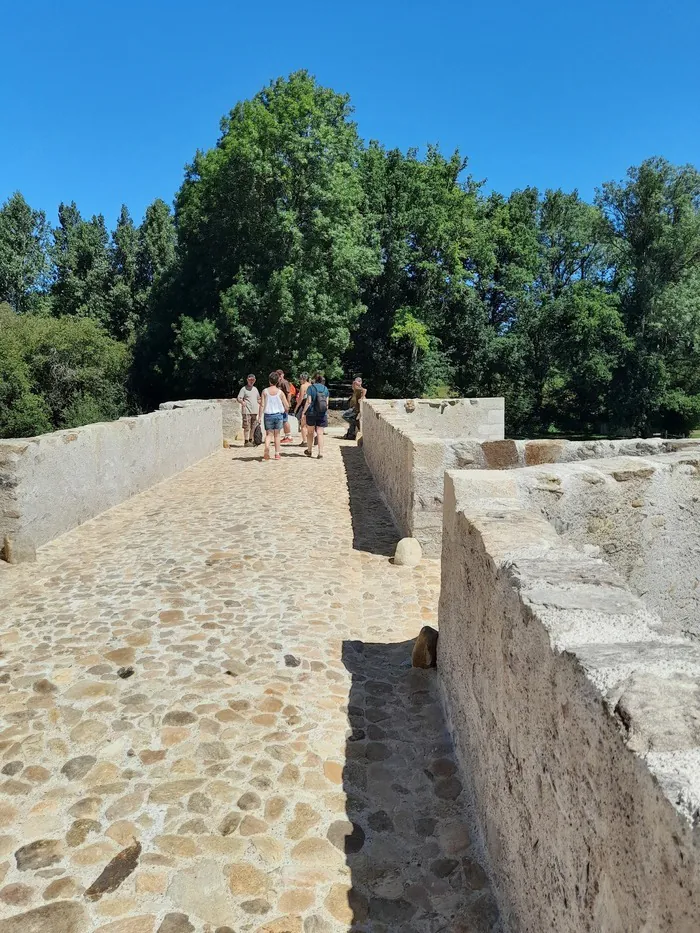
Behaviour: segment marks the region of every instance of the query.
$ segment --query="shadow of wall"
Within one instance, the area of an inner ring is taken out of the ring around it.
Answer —
[[[435,671],[410,668],[411,641],[386,645],[347,640],[343,646],[343,661],[352,678],[348,712],[350,731],[347,741],[343,783],[347,798],[348,834],[345,839],[346,859],[351,871],[352,892],[348,895],[353,913],[352,930],[376,933],[490,933],[497,929],[498,914],[486,874],[474,857],[462,790],[440,701]]]
[[[384,556],[392,556],[400,535],[393,521],[391,514],[377,489],[367,465],[361,448],[348,445],[340,447],[348,485],[353,533],[353,545],[354,549]]]

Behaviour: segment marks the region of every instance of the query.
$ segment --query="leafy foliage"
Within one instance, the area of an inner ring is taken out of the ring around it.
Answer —
[[[54,318],[45,316],[17,314],[6,304],[0,307],[0,436],[23,436],[39,434],[57,428],[72,427],[98,420],[111,420],[120,416],[127,407],[125,384],[129,356],[125,346],[109,337],[95,322],[84,318],[68,317]]]
[[[132,392],[141,405],[154,405],[168,397],[227,395],[249,371],[323,369],[331,379],[361,373],[374,396],[504,395],[510,433],[689,432],[700,424],[700,172],[655,157],[630,170],[624,181],[604,183],[592,205],[573,192],[528,189],[485,195],[459,151],[447,156],[434,147],[403,152],[360,141],[348,97],[318,84],[306,71],[275,81],[225,116],[216,147],[195,154],[175,199],[175,213],[161,200],[154,201],[137,227],[125,205],[111,235],[100,215],[84,220],[75,204],[61,205],[56,230],[16,192],[0,209],[0,300],[9,303],[0,320],[0,433],[23,434],[126,412]]]

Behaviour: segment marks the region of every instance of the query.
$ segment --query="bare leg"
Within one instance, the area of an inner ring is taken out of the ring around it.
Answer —
[[[280,431],[275,429],[274,434],[274,439],[275,455],[278,456],[280,455]]]
[[[318,439],[318,456],[319,458],[323,456],[324,427],[317,427],[316,431]]]
[[[264,451],[264,458],[269,460],[270,450],[270,442],[272,437],[275,432],[266,430],[265,432]]]
[[[314,438],[316,430],[314,426],[307,425],[307,437],[306,439],[308,455],[311,456],[313,447]]]

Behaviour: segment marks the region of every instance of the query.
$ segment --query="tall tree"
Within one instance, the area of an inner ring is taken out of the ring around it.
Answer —
[[[111,286],[109,298],[109,317],[108,326],[111,333],[116,337],[125,340],[132,336],[139,314],[139,301],[137,293],[137,283],[139,259],[139,236],[126,205],[122,205],[116,227],[113,233],[110,252],[111,264]]]
[[[660,158],[652,158],[629,170],[625,182],[604,184],[596,199],[605,215],[614,262],[613,288],[619,293],[623,318],[632,346],[619,373],[618,388],[623,418],[637,431],[644,433],[673,424],[676,430],[688,430],[700,422],[700,399],[696,374],[700,365],[700,302],[698,298],[700,283],[700,173],[692,166],[677,167]]]
[[[378,143],[372,143],[361,157],[361,171],[367,198],[367,213],[379,239],[382,272],[367,279],[362,297],[369,310],[360,323],[349,358],[351,367],[372,377],[374,391],[387,395],[416,394],[446,389],[462,362],[455,336],[455,328],[474,322],[469,258],[475,247],[478,184],[464,174],[467,162],[457,152],[447,159],[433,146],[422,161],[416,152],[385,151]],[[465,342],[475,334],[462,327]]]
[[[155,367],[187,392],[224,392],[248,370],[281,365],[290,370],[323,366],[330,377],[341,373],[341,358],[364,307],[359,299],[360,281],[379,265],[362,209],[364,198],[357,167],[360,145],[348,98],[322,87],[306,72],[298,72],[285,79],[278,79],[250,100],[238,104],[222,122],[222,134],[215,149],[196,155],[175,202],[180,257],[169,288],[163,290],[146,338],[156,353]]]
[[[32,210],[20,192],[15,192],[0,208],[0,302],[6,302],[19,314],[36,308],[48,284],[49,262],[47,253],[49,230],[45,215],[42,211]]]
[[[138,232],[137,277],[139,291],[144,296],[166,271],[170,270],[175,260],[176,234],[173,216],[169,206],[161,199],[157,199],[147,207],[143,221]]]
[[[103,215],[93,216],[89,221],[82,218],[75,203],[59,205],[59,225],[54,231],[54,241],[52,253],[55,269],[54,281],[52,290],[54,315],[70,314],[94,319],[107,328],[110,324],[111,265],[108,244],[109,239]]]

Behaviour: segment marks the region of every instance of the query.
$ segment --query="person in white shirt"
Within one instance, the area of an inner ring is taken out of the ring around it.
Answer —
[[[238,402],[241,405],[244,435],[244,446],[254,446],[254,435],[258,420],[260,397],[259,391],[255,386],[256,379],[255,375],[251,374],[247,376],[246,385],[242,387],[237,397]]]
[[[280,378],[276,371],[269,374],[269,386],[263,391],[259,405],[259,417],[264,417],[265,437],[264,460],[270,460],[270,441],[274,438],[275,454],[275,460],[280,460],[280,437],[284,422],[284,415],[288,412],[289,404],[286,396],[278,386]]]

